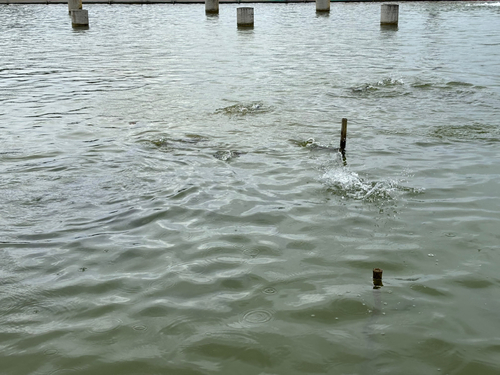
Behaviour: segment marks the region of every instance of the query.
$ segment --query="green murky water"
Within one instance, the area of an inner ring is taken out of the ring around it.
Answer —
[[[89,5],[90,29],[72,30],[65,5],[0,6],[0,373],[8,375],[117,374],[498,374],[500,366],[500,253],[500,72],[499,2],[417,2],[401,4],[399,29],[379,27],[380,3],[334,3],[329,16],[316,15],[314,4],[255,4],[255,28],[237,30],[235,5],[222,5],[218,17],[205,17],[203,5]],[[346,157],[338,153],[341,118],[349,118]],[[374,266],[384,269],[384,288],[373,290],[371,276]]]

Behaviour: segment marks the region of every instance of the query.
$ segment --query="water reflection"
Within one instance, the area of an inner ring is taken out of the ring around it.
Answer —
[[[392,25],[394,24],[381,24],[380,27],[380,29],[383,35],[386,36],[393,36],[392,32],[398,31],[399,29],[399,28],[398,24]]]

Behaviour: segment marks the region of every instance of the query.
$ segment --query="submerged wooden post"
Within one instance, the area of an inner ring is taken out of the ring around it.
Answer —
[[[218,14],[219,12],[219,0],[205,0],[205,12],[209,14]]]
[[[381,25],[398,25],[399,5],[400,4],[382,4],[381,9],[381,22],[380,20]]]
[[[343,118],[342,121],[341,133],[340,146],[340,151],[343,152],[345,151],[346,144],[347,130],[347,118]]]
[[[82,0],[68,0],[68,13],[71,13],[72,10],[75,10],[82,9]]]
[[[250,7],[239,7],[241,8],[237,8],[237,23],[238,27],[253,27],[254,25],[254,8]]]
[[[72,26],[75,27],[88,27],[89,23],[88,12],[88,10],[85,10],[81,9],[79,10],[72,10],[71,12],[71,16]]]
[[[374,268],[373,271],[373,281],[374,289],[377,289],[383,286],[382,280],[382,276],[383,270],[379,268]]]
[[[330,0],[316,0],[316,11],[319,12],[329,12],[330,10]]]

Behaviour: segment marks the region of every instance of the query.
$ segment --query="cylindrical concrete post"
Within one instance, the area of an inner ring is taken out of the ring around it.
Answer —
[[[330,0],[316,0],[316,11],[319,12],[329,12],[330,10]]]
[[[68,0],[68,11],[70,14],[72,10],[75,10],[82,9],[82,0]]]
[[[205,0],[205,9],[206,13],[214,14],[218,14],[219,12],[219,0]]]
[[[254,8],[248,7],[239,7],[241,8],[237,8],[237,25],[241,27],[253,27],[254,25]]]
[[[89,23],[88,12],[88,10],[84,10],[82,9],[80,10],[72,10],[71,12],[71,16],[72,26],[75,27],[88,27]]]
[[[391,25],[397,25],[398,23],[399,8],[399,4],[382,4],[381,9],[381,19],[380,23],[382,24]]]

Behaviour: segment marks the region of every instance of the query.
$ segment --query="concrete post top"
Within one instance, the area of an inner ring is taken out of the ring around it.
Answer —
[[[239,7],[241,8],[237,8],[237,23],[240,28],[240,26],[247,27],[253,27],[254,21],[254,8],[250,7]]]

